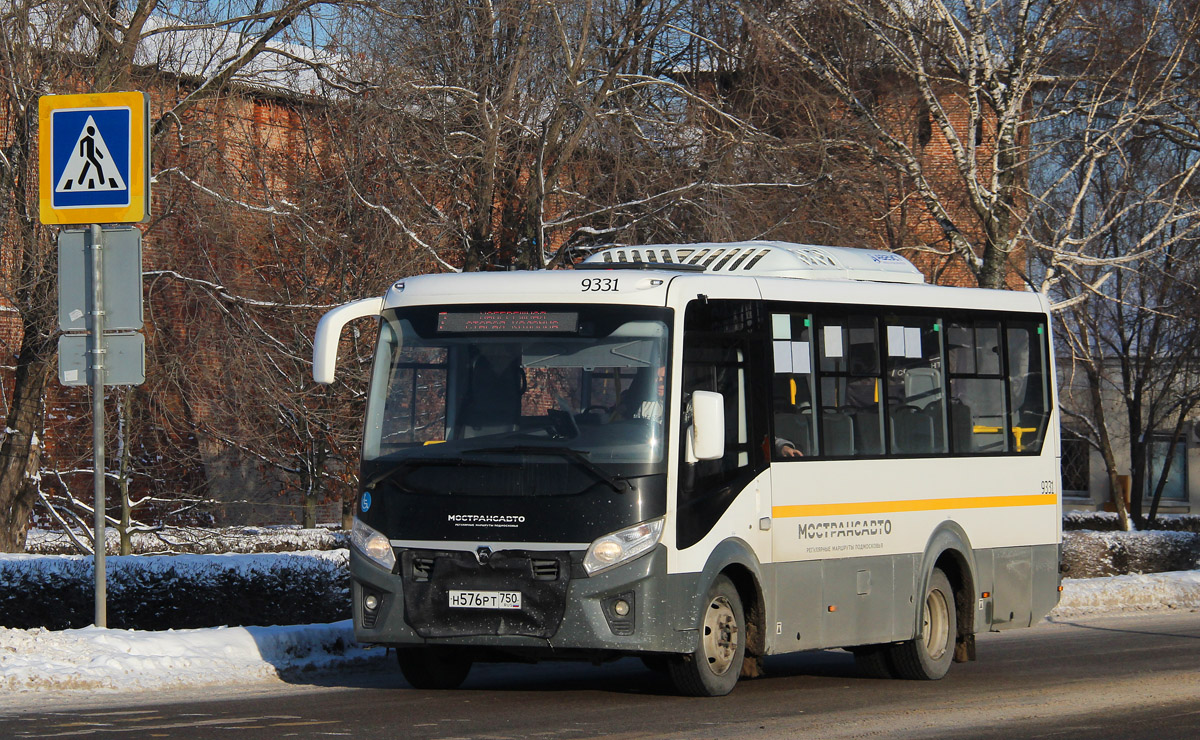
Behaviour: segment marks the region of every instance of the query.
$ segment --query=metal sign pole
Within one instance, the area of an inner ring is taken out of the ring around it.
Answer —
[[[95,590],[95,626],[106,627],[105,510],[105,420],[104,416],[105,352],[104,330],[105,326],[103,286],[103,231],[100,225],[92,224],[90,228],[91,241],[88,252],[91,258],[92,289],[90,293],[91,339],[91,372],[94,458],[94,536]]]

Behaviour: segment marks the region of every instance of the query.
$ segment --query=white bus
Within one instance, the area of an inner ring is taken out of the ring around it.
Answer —
[[[641,658],[667,673],[682,694],[723,695],[771,653],[846,647],[871,674],[914,679],[940,679],[953,661],[974,660],[976,632],[1030,626],[1058,603],[1061,530],[1058,427],[1047,302],[1035,293],[929,286],[911,263],[892,253],[772,242],[617,247],[592,256],[573,270],[432,275],[404,278],[381,296],[336,307],[321,320],[315,339],[314,378],[332,381],[340,332],[350,319],[379,316],[379,336],[367,401],[358,507],[351,552],[353,618],[357,640],[396,647],[404,676],[416,687],[454,688],[476,661]]]

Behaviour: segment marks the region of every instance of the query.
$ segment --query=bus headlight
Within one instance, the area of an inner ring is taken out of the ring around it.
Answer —
[[[370,527],[355,516],[351,534],[351,541],[356,548],[372,561],[390,571],[394,569],[396,561],[395,556],[388,538],[380,532]]]
[[[663,519],[659,518],[630,527],[604,536],[594,541],[590,546],[583,562],[584,567],[589,576],[608,569],[638,557],[653,548],[660,540],[663,528]]]

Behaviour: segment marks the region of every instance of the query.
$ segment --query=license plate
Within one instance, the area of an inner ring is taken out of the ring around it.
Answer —
[[[450,590],[448,593],[449,605],[452,608],[501,609],[521,609],[521,593],[516,591],[488,591]]]

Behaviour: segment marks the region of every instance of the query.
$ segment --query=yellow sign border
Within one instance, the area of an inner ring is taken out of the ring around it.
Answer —
[[[150,193],[149,96],[142,92],[113,92],[107,93],[61,95],[47,95],[39,97],[39,216],[42,223],[48,225],[60,225],[120,223],[142,223],[150,216]],[[129,184],[130,202],[129,206],[80,208],[53,208],[53,195],[51,113],[57,109],[127,108],[131,111],[130,126],[130,152],[131,156]]]

